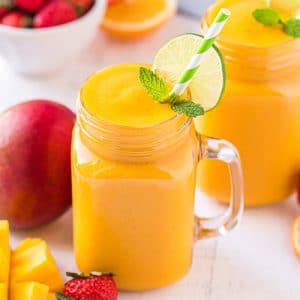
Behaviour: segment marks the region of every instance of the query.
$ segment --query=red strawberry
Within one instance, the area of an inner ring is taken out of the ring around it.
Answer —
[[[25,14],[20,12],[12,11],[5,15],[1,20],[1,24],[9,26],[23,28],[32,26],[32,18],[29,16]]]
[[[91,8],[94,3],[94,0],[71,0],[72,3],[76,9],[79,15],[83,15]]]
[[[0,18],[10,11],[10,9],[12,9],[14,5],[14,2],[12,0],[8,0],[2,1],[0,0]]]
[[[46,2],[48,0],[15,0],[15,3],[17,7],[27,12],[35,13],[39,11]]]
[[[118,293],[116,284],[111,273],[106,273],[92,274],[88,276],[83,274],[66,273],[69,276],[74,278],[66,283],[64,289],[63,294],[59,293],[56,293],[56,298],[59,300],[83,300],[81,299],[90,300],[118,300]]]
[[[6,14],[10,9],[6,7],[1,7],[0,5],[0,18]]]
[[[33,23],[34,23],[34,27],[38,28],[49,27],[59,25],[70,22],[78,18],[78,14],[77,14],[76,10],[69,0],[53,0],[47,5],[39,12],[35,15]]]

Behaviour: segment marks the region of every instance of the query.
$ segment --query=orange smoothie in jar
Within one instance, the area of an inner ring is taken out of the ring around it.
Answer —
[[[280,27],[268,27],[256,22],[251,13],[256,9],[265,7],[265,0],[221,0],[209,9],[203,21],[204,31],[212,21],[220,7],[225,7],[232,11],[232,16],[218,40],[217,44],[224,55],[228,76],[227,86],[224,97],[217,108],[200,118],[196,123],[197,128],[201,134],[225,138],[236,145],[240,153],[244,170],[245,184],[245,203],[249,206],[259,206],[274,203],[287,197],[293,193],[295,186],[295,176],[300,170],[300,58],[300,39],[296,39],[284,33]],[[223,179],[227,178],[226,167],[219,162],[203,161],[199,166],[199,186],[207,194],[223,202],[227,202],[230,186]],[[284,19],[296,15],[295,7],[285,6],[283,1],[274,1],[272,5]]]
[[[74,131],[72,153],[74,233],[74,244],[77,263],[81,271],[86,273],[94,271],[110,271],[116,274],[116,280],[119,288],[125,290],[142,290],[160,287],[178,280],[187,272],[190,266],[194,236],[194,197],[196,178],[196,165],[198,149],[198,143],[184,116],[176,116],[169,106],[156,103],[152,98],[148,96],[139,81],[138,74],[140,64],[127,64],[108,68],[90,78],[81,90],[81,111]]]

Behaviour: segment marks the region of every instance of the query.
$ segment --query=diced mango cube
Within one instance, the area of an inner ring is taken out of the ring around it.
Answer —
[[[11,261],[12,261],[14,265],[22,264],[23,261],[27,260],[28,257],[34,252],[36,253],[43,250],[45,242],[43,240],[39,239],[26,239],[18,245],[18,247],[12,251],[12,256]]]
[[[14,255],[18,255],[20,253],[25,252],[23,251],[31,248],[42,242],[42,240],[37,238],[28,238],[24,240],[17,246],[18,247],[14,249],[13,253]]]
[[[8,283],[9,279],[10,267],[10,254],[7,255],[5,251],[1,248],[0,249],[0,283]],[[1,297],[0,299],[1,300]]]
[[[0,221],[0,248],[2,248],[6,253],[6,254],[10,253],[10,247],[9,230],[9,223],[6,221]]]
[[[63,279],[58,268],[54,259],[45,241],[39,241],[41,242],[28,249],[26,248],[16,254],[13,252],[11,266],[11,280],[13,283],[28,282],[38,282],[46,285],[50,287],[50,291],[62,291],[64,284]]]
[[[57,300],[57,299],[54,293],[49,293],[48,296],[47,300]]]
[[[3,300],[8,300],[8,284],[6,283],[0,283],[0,299]]]
[[[10,267],[10,255],[11,257],[10,250],[9,227],[9,223],[6,221],[0,221],[0,283],[8,283],[9,279]]]
[[[24,283],[13,283],[11,286],[10,296],[10,300],[46,300],[48,299],[49,287],[45,285],[39,283],[33,282],[26,282]]]

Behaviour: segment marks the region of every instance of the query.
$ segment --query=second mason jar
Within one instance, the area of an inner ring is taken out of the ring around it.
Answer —
[[[265,7],[265,1],[257,0],[221,0],[209,9],[203,21],[204,32],[220,7],[228,7],[232,12],[231,19],[218,40],[218,44],[225,58],[228,78],[225,94],[218,107],[196,122],[197,128],[201,134],[226,138],[237,146],[240,153],[244,170],[245,184],[245,202],[247,206],[259,206],[274,203],[283,199],[292,194],[295,188],[296,176],[300,171],[300,40],[292,38],[283,32],[281,28],[267,27],[259,23],[253,18],[252,13],[255,9]],[[227,177],[226,168],[222,163],[205,161],[200,164],[199,183],[202,190],[211,196],[226,203],[229,191],[229,181],[223,179]],[[284,7],[274,7],[284,16],[293,15],[294,11]]]

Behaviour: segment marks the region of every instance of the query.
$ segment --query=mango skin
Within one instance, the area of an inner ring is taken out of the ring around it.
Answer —
[[[71,205],[71,186],[70,155],[71,137],[75,119],[74,113],[63,105],[47,100],[34,100],[15,105],[0,115],[0,219],[6,219],[10,222],[10,226],[15,229],[26,229],[39,227],[54,220],[66,211]]]

